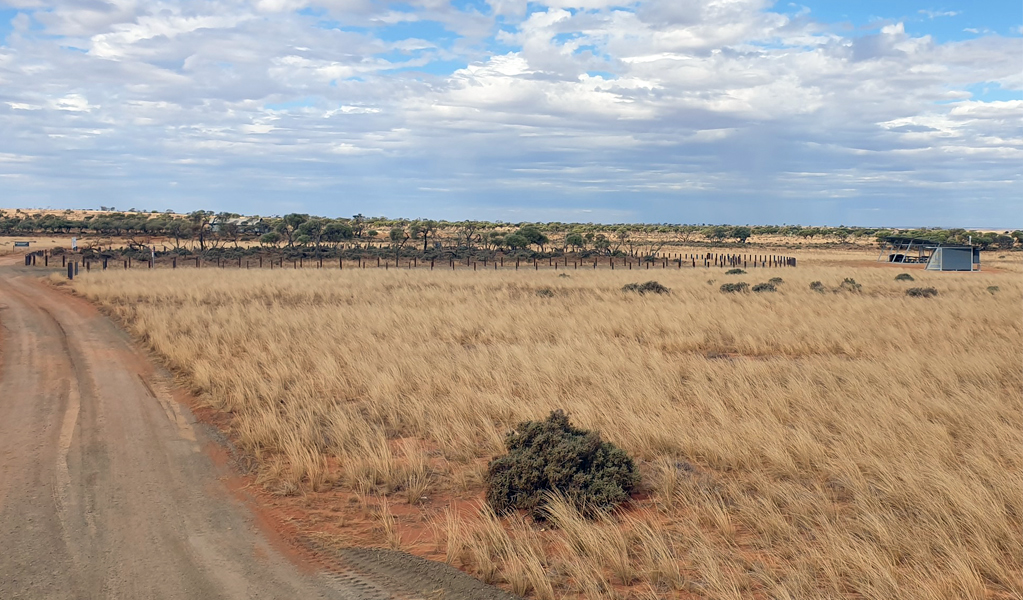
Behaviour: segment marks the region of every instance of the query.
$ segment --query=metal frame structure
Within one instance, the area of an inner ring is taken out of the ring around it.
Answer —
[[[940,246],[939,242],[927,239],[895,236],[885,237],[877,262],[881,262],[887,252],[888,256],[886,262],[923,264],[929,261],[936,248]],[[915,250],[917,256],[911,256]]]
[[[939,242],[927,239],[896,236],[888,236],[884,240],[877,262],[882,262],[916,264],[926,264],[926,270],[945,271],[980,271],[980,250],[977,246],[956,244],[944,245]],[[971,254],[970,269],[961,268],[963,260],[949,261],[956,268],[944,268],[943,255],[945,249],[952,250],[955,256],[967,250]]]

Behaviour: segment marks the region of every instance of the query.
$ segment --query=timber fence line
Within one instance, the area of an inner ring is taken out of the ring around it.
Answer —
[[[728,269],[757,269],[797,267],[796,257],[770,254],[707,253],[667,253],[642,257],[627,256],[575,257],[568,256],[539,258],[526,258],[511,256],[475,257],[435,259],[403,258],[385,258],[377,256],[349,258],[300,257],[296,258],[270,257],[205,258],[197,256],[165,256],[143,260],[103,258],[86,258],[78,254],[61,254],[61,268],[67,270],[70,279],[82,269],[88,272],[94,267],[101,270],[116,269],[128,270],[140,268],[149,269],[207,268],[232,269],[344,269],[470,270],[474,271],[491,270],[592,270],[603,269],[607,270]],[[50,259],[57,259],[45,251],[36,251],[25,255],[25,265],[49,267]]]

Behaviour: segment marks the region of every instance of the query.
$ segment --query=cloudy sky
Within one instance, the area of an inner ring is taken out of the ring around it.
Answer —
[[[297,211],[336,216],[364,214],[411,217],[626,222],[1023,226],[1023,8],[1018,0],[887,1],[779,3],[762,0],[403,0],[0,0],[0,206],[213,209],[266,215]]]

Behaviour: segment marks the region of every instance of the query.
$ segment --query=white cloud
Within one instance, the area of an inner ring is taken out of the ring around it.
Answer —
[[[64,198],[67,175],[94,182],[96,160],[122,176],[122,194],[153,189],[152,180],[173,182],[196,197],[221,202],[228,180],[252,185],[242,197],[286,195],[285,182],[301,185],[310,200],[339,197],[329,190],[354,190],[351,197],[387,199],[380,209],[397,215],[405,205],[420,212],[423,194],[450,195],[462,211],[493,210],[513,199],[527,210],[542,202],[593,202],[594,214],[615,214],[616,203],[636,203],[643,218],[688,220],[680,203],[693,202],[706,211],[765,211],[759,197],[784,198],[798,213],[800,198],[851,197],[836,216],[864,214],[874,198],[926,198],[970,184],[983,199],[1020,191],[1021,101],[983,102],[968,91],[977,83],[1017,91],[1023,88],[1018,62],[1021,40],[991,35],[943,44],[926,35],[910,34],[898,20],[856,36],[814,21],[805,10],[782,15],[766,0],[661,1],[557,0],[528,4],[523,0],[489,0],[491,14],[440,0],[414,0],[401,6],[367,0],[185,0],[175,3],[129,0],[100,4],[66,0],[38,0],[32,18],[41,31],[23,24],[0,51],[0,120],[9,156],[28,157],[25,161],[0,160],[0,175],[18,175],[35,193],[52,188],[52,198]],[[435,74],[442,60],[466,66]],[[931,18],[956,16],[949,11],[920,12]],[[469,207],[484,196],[491,209]],[[760,212],[763,220],[796,221]],[[432,36],[438,25],[454,35]],[[935,188],[954,179],[957,187]],[[493,34],[503,46],[488,45]],[[963,192],[948,192],[951,203]]]

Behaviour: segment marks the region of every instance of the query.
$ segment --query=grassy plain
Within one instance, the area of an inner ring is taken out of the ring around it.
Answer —
[[[1020,254],[993,261],[999,273],[943,274],[912,270],[916,283],[895,282],[899,268],[872,265],[866,252],[801,256],[800,267],[726,276],[718,269],[520,271],[330,270],[154,270],[94,272],[75,281],[75,290],[106,307],[185,379],[204,404],[229,415],[230,436],[258,462],[258,482],[273,493],[323,499],[348,494],[376,516],[379,543],[441,557],[484,579],[541,598],[1018,598],[1023,596],[1023,395]],[[552,526],[495,516],[479,503],[486,460],[502,452],[502,435],[521,420],[541,417],[561,407],[581,426],[595,429],[639,459],[645,487],[630,506],[600,521],[586,521],[565,506],[555,506]],[[718,286],[731,280],[755,284],[777,275],[785,279],[774,294],[721,294]],[[622,293],[622,285],[654,278],[673,290],[665,296]],[[426,551],[402,533],[423,524],[435,533]],[[834,289],[849,276],[862,285],[861,291],[810,291],[812,280]],[[934,286],[940,295],[927,299],[906,297],[911,286]],[[344,522],[321,526],[343,536]]]

